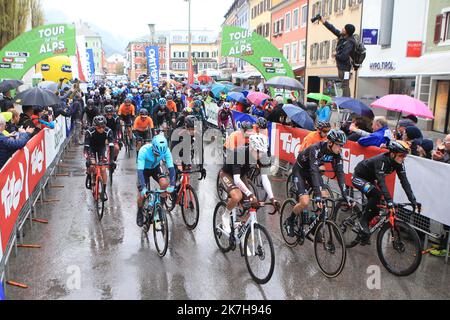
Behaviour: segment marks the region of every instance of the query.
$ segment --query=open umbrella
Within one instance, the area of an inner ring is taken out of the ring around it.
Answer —
[[[289,104],[283,106],[283,110],[290,119],[301,127],[307,130],[314,131],[315,127],[314,122],[307,112],[301,108],[300,107]]]
[[[338,97],[333,100],[337,107],[341,109],[346,109],[360,116],[367,117],[372,119],[374,118],[374,114],[372,110],[366,105],[359,100],[347,97]]]
[[[312,99],[318,101],[324,100],[328,103],[330,103],[332,102],[332,98],[328,96],[321,93],[309,93],[307,96],[307,98]]]
[[[16,80],[4,80],[0,85],[0,92],[7,92],[11,90],[15,89],[24,84],[22,81]]]
[[[202,75],[198,77],[198,81],[202,83],[210,83],[214,81],[210,76],[204,75]]]
[[[190,87],[192,89],[195,91],[200,91],[201,89],[200,85],[195,84],[191,84]]]
[[[429,109],[426,104],[421,101],[406,95],[387,95],[376,101],[370,105],[375,108],[380,108],[393,111],[396,111],[400,113],[399,118],[400,119],[402,113],[413,115],[424,118],[435,119],[432,113]]]
[[[40,82],[38,85],[39,88],[48,90],[52,92],[56,92],[58,89],[58,84],[56,82],[50,81],[43,81],[44,82]]]
[[[20,93],[16,97],[16,103],[22,105],[41,106],[45,107],[46,106],[52,106],[61,103],[60,99],[52,92],[41,88],[35,87]]]
[[[277,76],[279,77],[274,77],[267,81],[264,85],[267,87],[288,90],[294,90],[298,91],[300,90],[304,90],[304,86],[297,80],[289,77],[283,76]]]
[[[270,98],[270,96],[261,92],[250,92],[247,96],[247,100],[248,100],[253,104],[257,106],[260,106],[262,102],[262,101],[266,100]]]
[[[218,97],[219,99],[221,92],[228,93],[232,88],[229,86],[228,86],[221,84],[217,84],[212,87],[211,91],[217,99]]]
[[[247,101],[247,100],[243,94],[238,92],[229,92],[228,94],[227,101],[235,101],[241,103],[246,103]]]

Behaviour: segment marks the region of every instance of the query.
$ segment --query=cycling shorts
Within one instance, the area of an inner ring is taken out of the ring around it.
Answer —
[[[305,174],[298,164],[297,163],[294,165],[293,172],[293,183],[295,188],[295,192],[298,198],[299,197],[309,195],[312,184],[311,174],[307,173]],[[320,179],[320,191],[324,190],[325,186],[325,185],[321,176]]]
[[[152,177],[155,181],[159,183],[160,180],[164,178],[167,178],[167,176],[162,170],[160,166],[158,165],[156,168],[152,169],[145,169],[144,172],[144,176],[146,185],[149,186],[150,184],[150,177]]]
[[[147,141],[151,139],[151,133],[148,131],[135,131],[136,138],[139,140]]]
[[[133,126],[133,116],[131,115],[120,115],[120,119],[126,124],[124,125]]]
[[[238,189],[240,190],[238,186],[236,186],[234,182],[234,178],[231,175],[224,172],[222,171],[224,170],[220,170],[219,175],[219,177],[222,183],[225,188],[227,193],[230,194],[230,192],[236,189]],[[241,178],[248,188],[247,178],[245,178],[241,177]]]
[[[102,163],[106,164],[108,161],[108,159],[106,153],[106,145],[98,148],[95,148],[91,146],[90,145],[89,150],[88,152],[90,161],[91,164],[99,162]]]

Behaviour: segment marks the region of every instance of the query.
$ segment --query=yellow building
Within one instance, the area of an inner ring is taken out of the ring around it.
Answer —
[[[255,32],[263,36],[270,41],[271,33],[271,14],[272,2],[281,2],[276,0],[249,0],[250,12],[250,30]]]
[[[312,23],[310,19],[320,13],[328,21],[341,31],[346,24],[352,24],[356,26],[355,38],[360,36],[361,31],[362,9],[361,0],[324,0],[320,1],[316,0],[309,0],[309,13],[307,39],[308,43],[308,52],[306,66],[305,89],[307,93],[318,92],[333,96],[341,96],[342,92],[335,60],[332,56],[335,51],[337,40],[336,36],[333,34],[320,22]],[[350,83],[351,95],[355,97],[355,75],[353,70]]]

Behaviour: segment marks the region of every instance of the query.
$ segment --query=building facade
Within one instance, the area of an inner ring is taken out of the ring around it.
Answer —
[[[106,59],[108,74],[123,74],[124,72],[124,67],[125,59],[122,55],[118,54],[113,54],[113,55]]]
[[[307,20],[308,25],[307,36],[307,52],[305,83],[305,88],[308,93],[315,92],[319,92],[333,96],[338,96],[342,95],[341,83],[338,78],[338,72],[335,59],[331,57],[335,51],[337,40],[336,36],[327,29],[320,22],[312,23],[310,18],[315,16],[320,13],[323,17],[340,30],[347,24],[352,23],[356,28],[355,36],[359,36],[361,31],[362,9],[362,0],[310,0],[308,11],[309,17]],[[355,90],[355,75],[353,72],[350,82],[350,88],[353,97]]]
[[[271,16],[272,0],[249,0],[250,18],[250,22],[249,26],[251,31],[255,32],[264,37],[269,41],[271,40]]]
[[[86,49],[92,49],[94,56],[95,72],[96,76],[100,76],[104,75],[107,70],[105,63],[103,45],[102,37],[97,33],[92,30],[87,23],[81,22],[77,24],[76,23],[77,33],[78,36],[84,36]]]
[[[304,72],[306,63],[307,41],[306,43],[308,12],[308,0],[272,0],[272,32],[271,41],[284,55],[291,65],[297,77],[304,77]]]

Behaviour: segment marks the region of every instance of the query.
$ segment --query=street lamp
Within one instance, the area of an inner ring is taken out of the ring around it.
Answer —
[[[192,47],[191,28],[191,0],[184,0],[186,3],[187,1],[189,6],[188,11],[188,40],[189,44],[188,55],[188,82],[192,81],[193,83],[193,75],[192,56]]]

